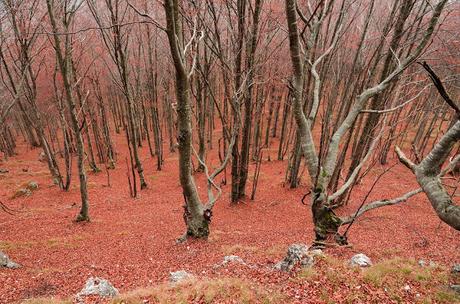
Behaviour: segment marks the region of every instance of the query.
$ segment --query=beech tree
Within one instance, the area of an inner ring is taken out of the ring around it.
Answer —
[[[422,36],[411,52],[403,58],[398,58],[397,63],[378,83],[366,88],[356,95],[355,99],[345,117],[333,133],[326,145],[323,141],[321,146],[326,147],[323,155],[319,155],[312,134],[314,121],[320,100],[316,85],[314,89],[310,114],[306,115],[303,109],[304,81],[307,70],[300,43],[297,18],[299,10],[294,0],[285,0],[285,8],[288,26],[290,51],[293,73],[293,77],[291,86],[293,93],[293,110],[298,129],[302,151],[304,155],[312,185],[311,205],[316,238],[316,242],[321,243],[330,235],[335,235],[340,239],[338,229],[343,223],[342,219],[335,215],[330,203],[346,190],[357,175],[357,171],[362,166],[358,165],[348,179],[335,193],[329,193],[331,186],[331,178],[336,168],[341,143],[347,133],[356,121],[360,113],[365,107],[370,99],[386,90],[420,55],[430,41],[447,0],[439,1],[434,7],[427,26]],[[327,55],[330,49],[333,49],[338,40],[335,36],[329,46],[315,62]],[[323,11],[328,11],[334,2],[318,2],[318,8],[323,7]],[[321,20],[321,16],[315,17],[316,11],[312,11],[310,19],[302,18],[307,22],[306,26],[310,26],[310,20]],[[343,4],[339,14],[339,23],[344,8]],[[405,10],[404,2],[400,9]],[[311,64],[311,69],[313,72],[315,66]],[[303,50],[309,50],[304,46]],[[390,46],[389,52],[393,51]]]
[[[134,163],[131,165],[136,168],[139,178],[141,189],[145,189],[147,185],[144,175],[143,167],[139,153],[139,147],[141,140],[135,112],[135,101],[133,97],[133,91],[131,87],[130,76],[131,70],[129,66],[128,51],[130,30],[122,26],[122,23],[129,22],[127,13],[129,6],[125,1],[115,0],[105,0],[100,3],[92,0],[86,0],[99,28],[102,39],[111,58],[116,66],[119,80],[115,82],[123,94],[126,101],[127,117],[127,140],[131,150]],[[100,10],[108,12],[107,20],[100,15]]]
[[[0,148],[5,158],[14,155],[23,142],[29,148],[40,147],[44,152],[40,154],[56,184],[67,192],[72,190],[73,159],[77,157],[82,206],[78,220],[89,220],[86,172],[97,174],[105,166],[109,186],[111,170],[119,160],[115,136],[125,136],[128,150],[125,159],[130,195],[137,198],[137,188],[147,188],[145,167],[154,161],[156,170],[165,170],[164,137],[170,153],[179,152],[179,173],[184,200],[185,237],[208,237],[213,207],[223,193],[228,193],[230,205],[243,200],[250,188],[254,199],[259,177],[275,152],[278,160],[287,163],[285,184],[292,188],[308,184],[317,244],[333,234],[342,244],[347,240],[338,230],[361,215],[376,208],[400,203],[425,191],[445,221],[451,224],[456,221],[443,213],[456,214],[455,204],[450,203],[443,188],[431,188],[446,171],[440,166],[451,155],[460,151],[455,145],[456,123],[448,103],[439,103],[436,92],[414,61],[435,58],[446,84],[454,83],[456,62],[446,41],[451,41],[455,50],[456,42],[441,25],[453,26],[447,8],[457,9],[458,3],[442,0],[433,3],[417,0],[374,1],[326,0],[286,0],[282,8],[277,1],[252,0],[200,1],[94,0],[64,1],[6,0],[1,2],[0,55]],[[421,186],[398,197],[381,199],[365,204],[349,216],[339,216],[334,212],[354,198],[353,190],[379,166],[392,163],[394,145],[411,152],[404,161],[414,173]],[[195,182],[205,177],[207,200],[202,196]]]
[[[57,64],[62,78],[62,82],[64,89],[65,96],[71,120],[71,126],[76,139],[79,180],[80,184],[81,208],[76,220],[77,222],[90,220],[89,213],[89,208],[87,184],[87,178],[84,163],[85,154],[82,133],[83,125],[79,122],[77,108],[74,95],[74,89],[75,83],[72,75],[73,71],[72,66],[72,45],[71,43],[72,37],[69,32],[73,24],[76,12],[81,6],[84,1],[66,1],[59,3],[55,3],[54,0],[47,0],[47,9],[52,31],[51,35],[54,43],[53,47],[55,51]],[[62,36],[65,41],[60,41]],[[60,25],[57,24],[59,19]]]
[[[38,9],[39,5],[38,0],[29,4],[17,1],[8,0],[3,2],[6,10],[9,23],[11,27],[15,43],[11,43],[8,50],[2,48],[6,46],[3,42],[0,51],[0,58],[4,71],[5,81],[14,100],[8,109],[8,112],[14,104],[17,104],[21,112],[21,116],[25,122],[24,126],[30,142],[32,146],[40,146],[43,150],[48,168],[55,183],[61,188],[63,188],[63,182],[59,167],[52,149],[45,134],[45,124],[43,116],[37,102],[37,78],[41,70],[41,63],[37,60],[43,60],[42,54],[44,53],[46,40],[39,37],[39,32],[41,27],[40,23],[44,18]],[[35,135],[36,134],[38,142],[36,142]],[[3,39],[7,39],[3,34]]]
[[[203,38],[203,34],[199,29],[197,20],[193,18],[190,27],[191,33],[189,37],[184,36],[184,25],[180,16],[185,13],[182,9],[179,0],[165,0],[164,7],[166,18],[166,30],[175,71],[175,83],[177,103],[177,123],[179,158],[179,174],[185,202],[184,209],[184,220],[188,230],[178,241],[183,241],[188,237],[203,238],[209,236],[209,225],[212,215],[212,209],[223,191],[213,180],[224,170],[228,162],[239,131],[240,117],[235,123],[229,144],[221,164],[211,173],[192,145],[190,86],[190,77],[195,73],[197,56],[196,50],[198,45]],[[207,178],[207,189],[208,199],[206,203],[201,203],[192,173],[191,160],[193,152],[203,167]],[[235,110],[241,99],[241,91],[246,87],[243,87],[232,96],[232,106]],[[217,195],[213,193],[213,189],[218,191]]]
[[[440,219],[456,230],[460,230],[460,206],[453,205],[452,198],[443,185],[440,179],[442,175],[441,170],[443,163],[445,163],[456,143],[460,141],[460,110],[455,101],[452,100],[446,91],[440,79],[425,62],[423,65],[429,74],[440,94],[449,106],[455,110],[454,120],[451,127],[448,130],[434,146],[430,152],[417,164],[408,159],[398,146],[396,150],[399,160],[414,173],[417,181],[428,198]],[[451,162],[447,169],[452,170],[460,159],[460,153]]]

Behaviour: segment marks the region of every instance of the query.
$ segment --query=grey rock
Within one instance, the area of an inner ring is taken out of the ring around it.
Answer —
[[[355,255],[351,258],[350,263],[351,266],[368,267],[372,265],[371,259],[367,256],[364,254],[360,253]]]
[[[321,249],[313,249],[308,251],[308,254],[314,258],[317,257],[325,257],[325,255]]]
[[[101,297],[111,298],[116,297],[119,293],[117,289],[107,280],[96,277],[90,277],[86,282],[84,288],[75,296],[80,299],[82,296],[97,295]]]
[[[460,264],[454,264],[451,271],[453,275],[454,274],[460,275]]]
[[[437,266],[435,262],[431,261],[428,262],[424,260],[419,260],[418,263],[420,267],[435,267]]]
[[[220,263],[214,265],[214,268],[218,268],[226,265],[230,263],[238,263],[243,265],[247,265],[246,264],[243,259],[238,256],[234,255],[228,255],[230,256],[225,256],[223,261]]]
[[[224,257],[224,261],[222,262],[226,263],[233,262],[244,263],[243,259],[238,256],[234,255],[229,255],[231,256],[226,256]]]
[[[193,279],[195,277],[191,274],[184,270],[178,270],[180,271],[170,272],[169,281],[172,283],[178,283],[184,281]]]
[[[39,186],[37,182],[33,181],[29,182],[27,185],[27,189],[31,190],[32,191],[38,189]]]
[[[12,261],[10,261],[4,266],[7,268],[12,269],[16,269],[21,268],[21,265],[18,264]]]
[[[1,266],[5,266],[8,261],[9,261],[9,257],[5,254],[2,252],[0,252],[0,264]]]
[[[16,198],[25,196],[28,197],[26,196],[30,196],[32,195],[32,191],[26,188],[20,188],[13,196],[13,198]]]
[[[22,267],[21,266],[13,261],[4,253],[0,251],[0,268],[4,268],[15,269]]]
[[[458,284],[452,284],[451,286],[450,284],[450,289],[459,294],[460,294],[460,285]]]
[[[275,269],[285,271],[291,271],[296,265],[300,265],[302,267],[309,267],[313,265],[314,261],[314,257],[310,254],[308,250],[308,246],[304,244],[291,244],[288,248],[286,257],[281,261],[277,263],[274,267]]]
[[[9,170],[4,168],[0,168],[0,174],[4,174],[9,172]]]
[[[31,181],[23,188],[21,188],[18,190],[16,192],[13,196],[13,198],[23,197],[26,196],[26,197],[31,196],[33,191],[37,190],[39,186],[37,182],[33,181]]]
[[[43,151],[39,153],[38,160],[41,162],[46,162],[46,156],[45,151],[44,153]]]

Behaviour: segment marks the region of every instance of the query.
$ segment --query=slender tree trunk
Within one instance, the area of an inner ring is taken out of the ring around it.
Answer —
[[[166,15],[168,39],[175,68],[176,75],[177,116],[179,152],[179,175],[185,201],[184,212],[184,219],[187,227],[186,236],[200,238],[207,237],[209,233],[210,211],[204,209],[200,201],[192,174],[191,161],[191,148],[192,140],[191,117],[191,106],[189,96],[189,80],[184,58],[182,56],[182,29],[179,17],[179,5],[177,0],[166,0],[164,6]]]
[[[70,112],[71,123],[76,139],[78,166],[80,184],[80,193],[82,202],[80,212],[76,220],[79,221],[89,221],[89,207],[87,187],[87,179],[84,164],[84,144],[77,116],[76,104],[73,97],[71,80],[72,78],[70,74],[72,72],[71,63],[71,58],[70,39],[69,35],[65,35],[64,50],[64,55],[61,46],[61,41],[59,35],[55,34],[53,35],[57,60],[64,86],[65,96]],[[48,13],[54,34],[58,32],[56,21],[54,15],[54,9],[52,0],[47,0]]]

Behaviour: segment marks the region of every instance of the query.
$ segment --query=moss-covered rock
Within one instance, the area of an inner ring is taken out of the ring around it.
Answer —
[[[4,268],[15,269],[22,267],[21,266],[13,261],[4,253],[0,251],[0,268]]]
[[[38,183],[34,181],[29,181],[31,182],[27,183],[26,188],[31,191],[37,190],[39,187]]]
[[[27,197],[32,195],[32,191],[26,188],[20,188],[20,189],[16,191],[14,195],[12,197],[13,199],[21,197]]]

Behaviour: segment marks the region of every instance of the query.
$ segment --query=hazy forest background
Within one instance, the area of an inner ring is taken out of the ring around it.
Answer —
[[[0,0],[0,303],[460,303],[460,208],[459,202],[460,154],[460,1],[456,0],[217,0]]]

